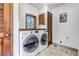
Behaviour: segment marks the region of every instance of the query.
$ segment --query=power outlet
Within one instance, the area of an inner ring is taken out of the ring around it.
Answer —
[[[66,39],[68,40],[69,38],[67,35]]]
[[[62,41],[59,42],[62,43]]]

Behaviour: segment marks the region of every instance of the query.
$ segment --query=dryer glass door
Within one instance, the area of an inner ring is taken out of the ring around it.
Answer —
[[[33,35],[29,36],[25,39],[23,46],[24,50],[25,51],[27,52],[30,53],[36,50],[38,46],[39,42],[39,40],[37,36]]]
[[[47,34],[45,33],[43,33],[41,39],[41,45],[46,45],[48,40],[47,39]]]

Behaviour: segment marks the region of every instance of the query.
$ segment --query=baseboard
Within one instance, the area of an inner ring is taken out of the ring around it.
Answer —
[[[56,46],[60,46],[68,48],[72,50],[74,50],[78,52],[79,55],[79,50],[78,49],[67,46],[60,44],[54,42],[51,44],[54,44]]]
[[[78,50],[78,57],[79,55],[79,48]]]

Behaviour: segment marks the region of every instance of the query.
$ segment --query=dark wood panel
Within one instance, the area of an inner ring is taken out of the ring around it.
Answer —
[[[43,13],[39,15],[39,25],[45,25],[45,13]]]
[[[52,13],[48,12],[47,15],[48,19],[47,17],[47,21],[48,31],[48,46],[52,44]]]
[[[48,41],[48,46],[49,46],[53,43],[51,41]]]
[[[48,33],[49,39],[48,41],[53,41],[51,40],[52,38],[52,34],[50,33]]]

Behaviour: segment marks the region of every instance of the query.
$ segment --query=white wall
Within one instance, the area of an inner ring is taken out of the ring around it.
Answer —
[[[38,9],[37,9],[31,5],[26,3],[21,3],[20,6],[20,26],[21,30],[23,27],[25,30],[25,15],[26,13],[30,14],[35,15],[37,19],[35,20],[38,21],[38,11],[39,13]],[[37,23],[38,25],[38,22]],[[38,27],[38,26],[37,25],[37,27]]]
[[[26,13],[31,14],[36,16],[36,27],[39,29],[44,29],[42,28],[47,29],[47,11],[50,11],[50,7],[49,9],[48,6],[46,6],[40,9],[38,9],[29,4],[25,3],[21,4],[23,3],[20,3],[20,29],[25,28],[25,15]],[[39,19],[38,15],[42,13],[45,13],[45,25],[39,25]]]
[[[19,4],[15,3],[13,5],[13,54],[14,56],[18,56],[19,54]]]
[[[56,8],[52,9],[53,17],[53,42],[59,43],[60,44],[60,40],[63,42],[61,44],[64,45],[75,48],[79,49],[79,4],[65,4],[61,6]],[[67,12],[67,22],[65,23],[59,23],[59,16],[61,13],[65,13],[63,12]],[[67,36],[69,39],[66,39]]]

